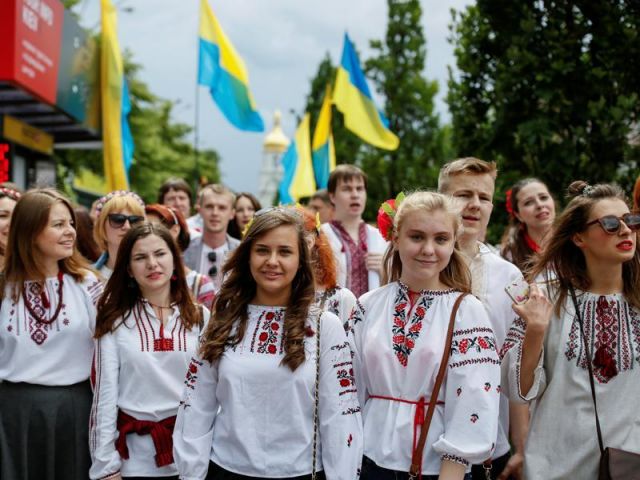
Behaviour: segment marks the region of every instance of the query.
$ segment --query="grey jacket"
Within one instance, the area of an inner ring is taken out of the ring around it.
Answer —
[[[202,272],[198,271],[203,247],[202,236],[192,239],[187,249],[184,253],[183,258],[185,265],[191,269],[197,271],[202,274],[208,274],[208,272]],[[229,252],[234,250],[239,244],[241,241],[232,237],[227,234],[226,236]]]

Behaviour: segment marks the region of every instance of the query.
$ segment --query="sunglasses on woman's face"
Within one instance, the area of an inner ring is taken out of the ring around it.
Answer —
[[[587,223],[586,227],[599,223],[602,229],[608,234],[613,235],[618,233],[622,227],[622,221],[631,230],[635,232],[640,229],[640,213],[628,213],[620,217],[617,217],[613,215],[607,215]]]
[[[131,226],[140,222],[144,220],[144,216],[119,214],[109,214],[108,219],[109,223],[112,228],[117,229],[123,227],[127,221],[128,221]]]

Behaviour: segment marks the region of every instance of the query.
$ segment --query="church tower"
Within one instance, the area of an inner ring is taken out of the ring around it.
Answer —
[[[289,146],[290,141],[284,133],[281,127],[281,113],[276,110],[274,114],[274,124],[272,129],[265,137],[263,144],[263,157],[259,180],[258,198],[263,208],[274,205],[278,188],[283,173],[283,169],[280,161],[282,156]]]

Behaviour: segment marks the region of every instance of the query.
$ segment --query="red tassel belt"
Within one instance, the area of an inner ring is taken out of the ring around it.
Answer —
[[[119,435],[115,443],[116,448],[122,459],[129,459],[129,453],[126,441],[127,434],[132,433],[136,433],[139,435],[151,435],[156,451],[155,460],[158,467],[169,465],[174,462],[173,455],[173,451],[172,436],[176,419],[176,416],[169,417],[157,422],[151,421],[139,420],[119,410],[118,413],[117,426]]]
[[[431,402],[425,402],[425,396],[416,401],[393,397],[380,395],[369,395],[369,398],[379,399],[404,403],[409,404],[416,405],[416,409],[414,417],[413,430],[413,436],[412,459],[417,446],[418,431],[418,427],[421,428],[424,423],[426,413],[425,408]],[[437,401],[435,405],[444,405],[444,401]]]

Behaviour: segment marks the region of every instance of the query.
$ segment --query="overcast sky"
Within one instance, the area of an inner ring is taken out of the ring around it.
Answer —
[[[274,109],[282,110],[284,131],[291,139],[296,126],[292,110],[301,111],[310,88],[310,82],[327,50],[335,64],[339,63],[344,32],[347,31],[364,59],[372,55],[368,40],[385,37],[388,4],[383,0],[209,0],[214,13],[247,66],[252,92],[268,132],[272,126]],[[179,102],[174,111],[175,120],[195,125],[195,90],[197,67],[197,37],[199,0],[121,0],[113,2],[120,8],[118,30],[121,48],[132,51],[134,61],[142,65],[141,77],[158,96]],[[211,147],[218,151],[222,158],[221,169],[224,183],[237,191],[257,191],[264,134],[238,131],[226,121],[204,87],[200,87],[200,148]],[[447,66],[454,66],[453,48],[447,41],[451,7],[460,11],[473,0],[424,0],[422,24],[427,41],[426,77],[439,81],[440,89],[437,99],[437,110],[444,121],[450,119],[444,97],[446,93]],[[99,21],[99,0],[85,0],[76,7],[84,26],[95,27]],[[121,11],[126,7],[133,7],[133,12]]]

